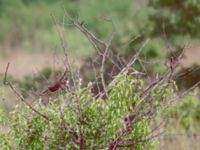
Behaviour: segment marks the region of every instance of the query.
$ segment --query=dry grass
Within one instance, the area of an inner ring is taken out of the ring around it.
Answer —
[[[160,141],[160,150],[199,150],[200,148],[200,136],[190,137],[186,135],[173,135],[175,136],[171,135],[173,136],[162,136],[159,141]]]
[[[188,48],[186,49],[186,53],[185,54],[186,58],[183,60],[182,61],[183,66],[190,66],[190,65],[195,63],[196,64],[200,64],[200,58],[199,60],[200,54],[200,44],[199,46],[191,47],[193,48]]]
[[[33,52],[19,51],[18,50],[14,51],[6,54],[5,53],[3,58],[0,58],[0,66],[1,64],[0,70],[0,74],[5,72],[5,68],[8,62],[12,63],[11,64],[10,67],[9,72],[14,78],[19,79],[23,79],[24,76],[29,75],[33,75],[37,73],[46,67],[50,67],[53,69],[57,69],[62,68],[64,67],[63,63],[64,57],[62,54],[55,54],[52,52]],[[71,58],[74,63],[72,64],[76,67],[78,67],[81,65],[81,61],[73,58]]]
[[[39,72],[46,67],[50,67],[54,70],[55,69],[64,68],[63,59],[63,55],[61,54],[56,54],[52,52],[28,52],[20,50],[14,50],[11,52],[1,52],[2,54],[0,58],[0,74],[4,75],[7,63],[10,62],[11,64],[9,70],[9,74],[13,76],[15,79],[19,79],[21,80],[26,76],[33,76]],[[18,102],[18,100],[8,88],[4,86],[0,82],[0,106],[9,110],[13,108]],[[76,60],[78,59],[71,58],[74,67],[80,67],[81,63],[81,60]],[[0,80],[2,81],[1,77],[0,75]]]

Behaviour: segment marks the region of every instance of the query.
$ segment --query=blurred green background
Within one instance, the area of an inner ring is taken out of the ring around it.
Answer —
[[[88,42],[82,38],[80,33],[72,27],[67,24],[67,19],[63,12],[65,8],[73,17],[79,16],[80,20],[84,20],[87,27],[101,37],[104,38],[108,37],[112,30],[114,24],[117,34],[121,38],[117,38],[119,44],[127,42],[131,38],[137,35],[147,33],[151,30],[147,27],[148,15],[150,10],[147,6],[147,0],[136,1],[128,0],[124,1],[116,0],[103,0],[99,1],[85,0],[82,1],[78,0],[59,0],[55,1],[51,0],[45,0],[41,1],[37,0],[21,0],[17,1],[11,0],[10,1],[4,0],[0,0],[0,24],[1,28],[0,37],[1,46],[4,47],[13,49],[15,48],[27,50],[32,51],[49,50],[54,48],[59,45],[59,39],[58,34],[56,30],[55,24],[51,15],[52,13],[58,21],[60,28],[64,28],[64,33],[66,36],[66,41],[71,49],[73,49],[75,54],[79,54],[84,55],[89,53],[90,47],[88,47]],[[113,24],[109,21],[107,20],[112,20]]]
[[[85,26],[103,40],[108,40],[114,28],[116,34],[112,44],[112,49],[123,55],[126,61],[141,46],[145,39],[149,38],[150,42],[146,46],[142,52],[141,58],[145,61],[156,62],[158,61],[163,63],[145,64],[146,69],[136,64],[137,68],[150,74],[157,73],[162,73],[165,68],[164,62],[171,54],[175,53],[177,47],[186,46],[186,53],[185,59],[181,62],[184,69],[189,68],[194,64],[199,65],[199,60],[200,52],[199,47],[200,27],[200,0],[102,0],[8,0],[0,0],[0,71],[2,79],[7,61],[11,61],[10,76],[19,87],[26,97],[26,91],[35,90],[39,83],[44,83],[41,76],[45,76],[48,80],[63,66],[62,61],[63,52],[57,28],[61,31],[66,45],[67,50],[76,67],[81,68],[85,64],[88,57],[94,57],[95,53],[94,49],[85,37],[75,28],[69,24],[69,18],[65,15],[65,11],[75,18],[77,17],[84,22]],[[177,109],[179,111],[172,110],[169,114],[173,120],[179,119],[178,125],[187,131],[191,128],[198,132],[199,118],[198,114],[200,109],[199,99],[196,95],[195,98],[188,97]],[[1,89],[0,94],[2,106],[9,109],[16,103],[11,92],[1,84]],[[199,72],[195,72],[192,76],[185,79],[178,82],[180,89],[188,88],[193,84],[200,79]],[[174,149],[166,146],[170,140],[163,139],[164,143],[165,149]],[[182,144],[190,143],[192,138],[186,138]],[[180,140],[178,139],[171,145],[179,145]],[[180,119],[178,116],[186,111],[187,113]],[[173,127],[176,122],[170,121]],[[57,26],[56,24],[52,16],[56,18]],[[187,146],[183,146],[181,149],[187,148]],[[194,112],[189,111],[195,108]],[[178,146],[174,148],[180,149]]]

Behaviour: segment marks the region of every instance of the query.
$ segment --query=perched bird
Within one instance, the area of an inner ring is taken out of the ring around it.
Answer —
[[[52,85],[54,86],[50,86],[40,94],[43,95],[49,93],[53,93],[59,90],[60,89],[67,89],[68,87],[68,80],[66,79],[66,75],[67,71],[65,71],[61,78],[54,84]]]
[[[65,89],[69,86],[66,85],[68,84],[67,80],[63,79],[59,81],[52,86],[48,87],[45,91],[42,92],[42,94],[45,94],[49,92],[52,93],[58,91],[60,89]]]

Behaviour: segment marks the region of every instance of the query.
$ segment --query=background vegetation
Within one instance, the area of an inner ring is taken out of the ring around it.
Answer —
[[[16,54],[20,52],[21,57],[20,62],[24,59],[21,53],[36,53],[43,56],[42,59],[52,59],[45,54],[52,54],[63,55],[62,47],[57,28],[58,26],[64,37],[67,49],[70,55],[83,71],[84,75],[91,79],[91,67],[87,67],[89,58],[94,58],[96,54],[93,48],[85,37],[75,28],[69,24],[67,16],[63,15],[66,9],[72,17],[77,17],[84,22],[85,26],[95,33],[100,38],[106,40],[108,39],[113,29],[117,32],[112,44],[112,50],[123,56],[125,63],[130,58],[131,54],[136,52],[148,37],[151,41],[147,44],[142,52],[141,58],[145,62],[137,62],[134,67],[154,78],[156,73],[160,74],[165,71],[165,60],[170,57],[176,54],[176,49],[186,45],[187,46],[197,45],[199,42],[198,38],[200,34],[199,30],[200,18],[200,0],[187,0],[183,1],[177,0],[103,0],[96,1],[90,0],[42,0],[44,1],[36,0],[0,0],[0,50],[2,67],[8,56],[12,55],[11,60],[15,60]],[[200,121],[199,117],[200,107],[197,89],[193,94],[186,97],[169,109],[169,112],[165,112],[161,118],[169,123],[166,125],[167,135],[182,134],[189,139],[181,143],[183,145],[192,139],[195,140],[193,135],[195,133],[198,141],[199,127]],[[15,75],[10,75],[10,77],[19,88],[23,95],[28,98],[30,92],[43,89],[45,82],[43,76],[49,80],[54,80],[60,72],[50,66],[42,66],[42,69],[34,76],[31,72],[19,80]],[[1,85],[2,113],[1,121],[6,134],[8,129],[3,125],[6,118],[3,117],[5,112],[11,108],[4,99],[10,99],[11,103],[15,103],[13,96],[5,86]],[[180,92],[185,89],[190,87],[200,79],[197,71],[185,79],[185,78],[177,82]],[[13,145],[11,137],[7,137],[1,136],[3,143],[12,147]],[[187,64],[188,68],[183,68],[184,71],[191,68],[192,64]],[[170,142],[170,138],[166,137],[163,141]],[[0,70],[2,74],[0,78],[3,78],[4,70]],[[31,67],[32,64],[28,64],[27,68]],[[38,121],[43,127],[43,122]],[[33,63],[37,63],[35,57]],[[23,108],[25,113],[27,108]],[[163,149],[167,149],[166,144]],[[57,24],[54,22],[56,17]],[[50,62],[54,62],[53,58]],[[177,140],[180,137],[176,136]],[[22,70],[29,70],[25,68]],[[110,66],[108,65],[108,71]]]

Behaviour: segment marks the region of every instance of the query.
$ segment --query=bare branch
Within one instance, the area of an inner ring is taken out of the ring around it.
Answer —
[[[100,72],[101,80],[105,94],[108,99],[108,95],[107,91],[108,93],[107,89],[104,77],[104,73],[105,63],[108,51],[111,44],[112,39],[113,39],[114,34],[113,33],[109,41],[109,42],[106,46],[106,48],[103,54],[103,56],[101,65]]]
[[[30,104],[27,102],[26,101],[22,95],[18,92],[12,84],[12,83],[7,80],[7,74],[10,64],[11,63],[8,63],[6,69],[4,79],[4,85],[8,85],[15,95],[26,105],[33,111],[37,114],[45,119],[45,120],[50,121],[50,118],[37,110]]]
[[[55,14],[51,14],[52,17],[55,25],[56,27],[57,32],[58,32],[61,44],[61,45],[63,49],[65,54],[66,54],[66,46],[64,40],[63,35],[58,26],[58,23],[54,15]]]
[[[152,82],[140,95],[141,98],[145,99],[146,97],[146,95],[147,97],[150,92],[151,91],[157,87],[159,84],[160,86],[160,84],[165,78],[164,77],[160,77],[160,78]]]
[[[88,39],[93,46],[95,48],[99,55],[102,55],[102,49],[105,49],[106,48],[106,44],[101,40],[98,38],[92,33],[84,26],[83,22],[75,21],[73,21],[74,26],[78,28]],[[102,48],[99,47],[99,43],[102,47]]]
[[[191,87],[180,95],[179,98],[181,98],[188,94],[190,92],[194,89],[200,85],[200,81],[199,81]]]
[[[10,64],[10,62],[7,63],[9,64],[7,64],[5,73],[4,78],[4,83],[3,81],[4,85],[7,85],[7,74]]]
[[[98,38],[91,32],[85,27],[83,22],[74,21],[74,24],[78,29],[89,37],[95,42],[97,42],[101,44],[105,47],[106,47],[106,45],[103,41]]]
[[[136,54],[132,56],[132,57],[124,68],[119,72],[117,76],[119,76],[127,73],[127,72],[135,62],[138,58],[139,56],[139,55],[143,49],[149,41],[149,39],[147,39],[143,44]],[[114,78],[110,83],[108,86],[108,90],[109,90],[116,84],[117,78]]]

